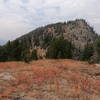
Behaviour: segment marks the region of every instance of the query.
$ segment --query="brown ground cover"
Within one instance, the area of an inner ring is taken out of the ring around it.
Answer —
[[[0,65],[0,100],[100,100],[100,66],[92,65],[88,64],[87,62],[83,62],[71,60],[39,60],[37,61],[33,61],[29,64],[27,64],[23,62],[4,62],[6,63],[1,62]]]

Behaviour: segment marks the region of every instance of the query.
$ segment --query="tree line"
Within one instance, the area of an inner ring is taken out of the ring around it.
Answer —
[[[24,43],[20,42],[17,40],[16,40],[12,42],[8,41],[6,45],[2,46],[0,46],[0,61],[23,61],[28,62],[32,60],[38,60],[37,51],[38,50],[34,49],[30,52],[29,46],[28,48]],[[73,44],[72,46],[72,43],[68,42],[70,41],[65,40],[63,36],[61,36],[61,37],[54,39],[50,44],[47,49],[46,56],[46,58],[51,59],[73,59],[73,53],[75,48]],[[96,53],[97,57],[96,55],[96,61],[100,62],[98,61],[100,61],[100,39],[99,39],[93,44],[89,44],[87,43],[84,49],[81,53],[80,55],[80,59],[78,60],[86,61],[90,61],[93,55]]]
[[[37,51],[35,50],[34,49],[31,53],[28,47],[22,43],[21,43],[17,40],[16,40],[13,42],[8,41],[6,45],[2,46],[0,46],[0,61],[23,61],[27,62],[33,60],[37,60]]]

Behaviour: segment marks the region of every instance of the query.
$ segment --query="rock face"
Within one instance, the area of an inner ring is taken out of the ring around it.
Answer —
[[[75,51],[74,55],[77,57],[78,53],[80,53],[84,48],[87,43],[95,43],[93,42],[97,39],[98,35],[95,32],[92,27],[89,26],[85,20],[81,19],[78,19],[74,21],[70,21],[66,23],[59,23],[48,25],[44,27],[39,28],[19,38],[18,39],[18,40],[26,45],[30,48],[35,49],[33,48],[38,48],[38,51],[43,51],[42,56],[44,59],[46,51],[48,47],[52,40],[61,36],[64,36],[64,40],[65,39],[72,43],[76,49],[75,49],[74,53]],[[77,55],[75,55],[76,52]],[[41,58],[41,55],[40,56]]]

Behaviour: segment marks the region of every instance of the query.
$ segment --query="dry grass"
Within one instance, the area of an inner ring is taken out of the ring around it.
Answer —
[[[95,65],[90,65],[86,62],[83,62],[71,60],[40,60],[38,61],[34,61],[29,64],[28,64],[21,62],[12,62],[0,63],[0,100],[100,100],[100,76],[95,74],[96,73],[100,73],[100,67],[99,67]]]

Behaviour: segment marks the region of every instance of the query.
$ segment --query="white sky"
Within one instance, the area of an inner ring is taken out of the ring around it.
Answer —
[[[100,0],[0,0],[0,40],[12,40],[34,29],[40,26],[42,26],[46,25],[50,23],[52,23],[71,20],[78,18],[82,18],[87,20],[90,25],[93,26],[97,33],[100,33]]]

